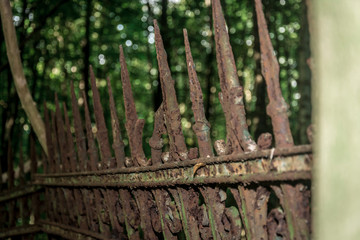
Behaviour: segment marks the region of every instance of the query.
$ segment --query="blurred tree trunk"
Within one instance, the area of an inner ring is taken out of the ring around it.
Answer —
[[[299,55],[298,62],[299,66],[299,70],[298,89],[301,96],[299,102],[298,127],[298,143],[303,144],[307,143],[306,132],[307,127],[311,124],[311,108],[312,110],[311,101],[311,72],[308,63],[310,59],[310,40],[309,27],[307,15],[307,6],[303,0],[301,4],[302,8],[301,20],[300,27],[301,25],[300,34]]]
[[[89,75],[90,55],[90,19],[92,12],[92,0],[88,0],[86,4],[85,26],[85,44],[83,48],[84,60],[83,81],[84,79],[85,94],[88,103],[90,103],[88,95],[89,93],[90,88],[89,83]]]
[[[8,58],[15,86],[22,105],[40,142],[46,154],[47,150],[46,144],[44,123],[37,109],[30,92],[28,86],[26,79],[24,75],[23,69],[18,46],[17,41],[15,29],[13,22],[12,12],[9,0],[0,0],[0,6],[1,18],[5,40]]]

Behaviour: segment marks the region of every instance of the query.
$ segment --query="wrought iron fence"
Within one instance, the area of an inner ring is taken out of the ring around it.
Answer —
[[[151,158],[146,158],[142,144],[142,132],[145,121],[138,118],[132,94],[130,80],[123,51],[120,45],[121,76],[126,116],[126,129],[129,139],[131,157],[126,157],[110,81],[108,78],[109,106],[111,114],[112,142],[111,146],[93,70],[89,68],[93,97],[93,106],[97,131],[93,134],[89,106],[84,95],[84,123],[81,115],[73,85],[71,85],[72,109],[75,139],[71,131],[70,123],[65,103],[62,111],[56,96],[56,111],[50,113],[44,103],[48,158],[43,160],[44,174],[36,174],[30,187],[15,194],[1,195],[1,210],[9,213],[1,221],[13,228],[14,216],[14,202],[39,195],[22,195],[42,189],[44,196],[44,216],[39,218],[38,210],[31,211],[37,213],[32,231],[42,231],[51,235],[69,239],[310,239],[311,232],[310,211],[310,195],[312,152],[311,145],[294,146],[287,115],[287,106],[281,94],[279,83],[279,66],[271,43],[260,0],[255,0],[261,51],[262,73],[266,81],[269,101],[266,111],[271,118],[275,140],[275,148],[272,148],[272,135],[264,132],[256,142],[250,136],[246,122],[242,88],[239,81],[224,18],[219,0],[214,0],[212,5],[218,69],[221,88],[219,96],[226,120],[227,140],[217,140],[213,147],[210,135],[210,126],[205,116],[201,88],[197,77],[186,30],[183,30],[190,87],[190,94],[195,122],[192,128],[197,138],[198,148],[187,149],[181,127],[181,118],[172,78],[158,25],[154,20],[157,59],[162,90],[163,102],[155,114],[153,135],[150,139]],[[169,136],[169,151],[164,152],[163,133]],[[39,209],[38,201],[32,200],[32,209]],[[9,171],[9,191],[13,178]]]

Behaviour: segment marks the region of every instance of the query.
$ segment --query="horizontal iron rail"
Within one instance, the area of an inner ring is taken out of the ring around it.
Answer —
[[[148,166],[140,167],[133,167],[112,169],[93,171],[82,172],[60,173],[38,174],[35,175],[35,178],[44,177],[61,177],[70,176],[93,175],[103,175],[119,173],[130,173],[149,172],[153,172],[158,170],[162,170],[185,167],[193,166],[199,163],[212,164],[218,163],[235,162],[241,161],[243,162],[260,158],[265,158],[283,156],[289,156],[301,154],[312,154],[312,145],[300,145],[288,148],[278,148],[262,150],[257,151],[253,152],[242,153],[206,158],[199,158],[191,160],[187,160],[178,162],[164,163],[164,164]]]
[[[29,185],[22,186],[18,188],[15,188],[9,191],[1,192],[0,197],[0,202],[3,202],[18,198],[40,191],[42,188],[42,186],[35,185],[31,184],[27,184]]]
[[[249,153],[238,154],[208,158],[202,158],[173,163],[169,163],[156,166],[139,167],[124,169],[106,170],[93,172],[71,173],[41,174],[36,175],[35,183],[40,185],[51,186],[78,187],[82,186],[97,187],[148,187],[171,186],[181,184],[187,184],[234,183],[244,183],[268,181],[291,181],[311,178],[311,159],[308,154],[311,154],[311,145],[303,145],[284,149],[273,149],[265,150]]]
[[[41,227],[41,230],[46,233],[51,234],[58,236],[60,236],[66,239],[76,240],[77,239],[109,239],[105,235],[87,230],[73,227],[62,224],[57,223],[44,220],[39,221],[39,223]]]
[[[5,229],[1,229],[0,232],[0,238],[3,239],[9,238],[11,237],[23,235],[32,234],[36,233],[41,232],[41,228],[40,226],[36,224],[37,225],[32,225],[17,227],[12,228],[4,230]]]

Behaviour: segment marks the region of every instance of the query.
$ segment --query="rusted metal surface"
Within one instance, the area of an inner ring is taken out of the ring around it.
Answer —
[[[91,65],[90,67],[90,72],[91,86],[93,94],[93,103],[95,118],[97,129],[97,139],[100,147],[101,159],[101,167],[105,169],[107,168],[111,168],[115,167],[115,163],[112,159],[109,143],[107,127],[106,126],[104,117],[103,110],[100,100],[99,92],[97,87],[96,84],[95,76]]]
[[[77,163],[76,154],[74,147],[73,140],[73,138],[70,127],[70,123],[67,110],[66,105],[67,104],[63,103],[64,112],[65,120],[66,133],[67,143],[67,154],[69,161],[69,163],[70,171],[73,172],[77,171],[78,167],[79,167]]]
[[[117,167],[125,167],[125,160],[124,143],[122,137],[118,118],[114,99],[112,91],[111,83],[109,78],[107,78],[108,91],[109,95],[109,102],[111,117],[113,140],[113,145],[112,145],[115,155],[116,163]]]
[[[162,134],[166,134],[165,120],[164,111],[164,107],[163,102],[155,113],[154,120],[154,128],[152,136],[149,141],[149,144],[151,148],[151,155],[152,163],[153,165],[157,165],[161,164],[162,158],[161,160],[162,154],[162,149],[164,145],[163,143]]]
[[[86,140],[85,135],[83,130],[83,126],[81,118],[80,111],[78,106],[78,102],[75,94],[74,85],[72,81],[71,83],[71,95],[72,111],[74,119],[74,125],[76,140],[76,146],[78,158],[78,170],[81,171],[86,171],[87,169],[87,162],[88,162],[86,150]]]
[[[115,172],[103,171],[78,174],[47,174],[37,175],[36,183],[41,185],[58,186],[110,186],[133,187],[172,186],[178,184],[201,184],[225,182],[234,183],[245,183],[265,181],[294,180],[298,178],[303,179],[309,179],[311,175],[311,168],[308,154],[285,157],[264,158],[260,158],[252,161],[244,161],[238,158],[238,161],[222,162],[216,159],[209,159],[213,162],[204,162],[205,166],[197,170],[195,176],[193,176],[193,170],[195,165],[202,162],[201,159],[195,160],[189,160],[178,166],[174,165],[166,164],[161,165],[162,168],[153,168],[143,169],[143,171],[135,171],[136,168],[130,169],[120,169]]]
[[[189,40],[188,39],[187,30],[183,29],[186,56],[188,72],[189,77],[190,95],[191,100],[192,104],[192,109],[194,114],[195,124],[193,125],[193,129],[197,137],[199,147],[200,155],[201,157],[205,157],[209,156],[210,157],[214,156],[211,143],[210,130],[210,125],[205,116],[203,104],[203,96],[200,84],[198,80],[195,68],[195,65],[192,57]]]
[[[126,129],[128,134],[131,153],[135,166],[146,166],[152,163],[146,159],[143,149],[142,144],[142,137],[143,129],[145,122],[143,119],[138,119],[135,104],[133,97],[132,92],[129,75],[127,68],[123,50],[121,44],[119,48],[120,49],[120,53],[121,75],[122,85],[124,100],[126,120]]]
[[[33,193],[40,191],[42,188],[41,186],[35,185],[25,185],[27,186],[23,186],[15,188],[10,191],[10,190],[2,192],[1,191],[0,198],[0,202],[5,202],[14,199],[29,195],[30,195]]]
[[[45,221],[40,221],[42,231],[47,233],[62,237],[66,239],[96,239],[109,239],[108,236],[105,236],[99,233],[94,233],[94,232],[81,229],[66,225],[53,222]]]
[[[267,239],[267,231],[266,227],[267,223],[267,203],[269,199],[270,192],[264,187],[260,186],[250,187],[242,186],[238,186],[238,189],[230,189],[233,195],[239,208],[244,225],[245,232],[248,239]]]
[[[65,134],[64,124],[63,119],[58,100],[58,96],[55,92],[55,98],[56,110],[55,114],[56,118],[56,130],[59,148],[59,154],[61,162],[60,167],[60,171],[69,171],[69,162],[67,156],[67,144]]]
[[[86,132],[88,144],[88,150],[87,150],[89,157],[90,162],[89,165],[89,169],[93,171],[97,170],[99,158],[97,149],[95,141],[92,130],[91,120],[90,116],[89,109],[87,102],[85,93],[83,91],[84,106],[85,116],[85,120]]]
[[[215,36],[216,50],[216,54],[221,90],[222,91],[219,95],[220,101],[222,105],[226,120],[227,140],[227,153],[238,152],[250,152],[258,149],[256,143],[251,138],[246,121],[243,99],[243,91],[240,85],[238,77],[234,58],[231,47],[224,17],[222,11],[220,0],[212,0],[212,7],[213,21]]]
[[[279,147],[289,147],[293,146],[293,138],[290,130],[290,126],[287,114],[288,107],[282,95],[279,80],[279,67],[270,38],[262,6],[261,0],[255,0],[255,4],[259,34],[261,57],[262,73],[266,81],[269,103],[266,110],[268,115],[271,117],[276,146]],[[289,184],[281,184],[279,190],[277,187],[276,195],[280,200],[285,212],[290,239],[310,239],[310,214],[309,199],[310,195],[300,190],[306,188],[306,186],[300,183],[294,186]]]
[[[174,80],[172,79],[170,69],[167,62],[167,55],[165,51],[162,39],[158,25],[156,20],[154,20],[155,41],[159,72],[160,74],[160,81],[162,89],[163,103],[164,110],[165,114],[165,123],[169,139],[170,151],[170,161],[184,160],[188,159],[188,154],[187,149],[182,131],[181,124],[181,117],[179,108],[174,87]]]
[[[256,13],[257,17],[257,21],[259,32],[259,36],[261,56],[262,75],[264,76],[266,82],[268,95],[269,99],[269,103],[266,109],[267,113],[271,118],[275,138],[276,146],[281,147],[287,147],[293,145],[293,140],[287,115],[288,107],[282,95],[280,87],[279,78],[279,65],[276,57],[274,51],[270,38],[268,31],[266,22],[262,8],[261,0],[255,0]]]
[[[30,226],[18,227],[10,228],[0,232],[0,238],[3,239],[7,239],[12,237],[21,236],[38,233],[39,232],[41,231],[41,227],[38,225],[28,225]]]
[[[44,117],[45,121],[46,139],[47,147],[48,151],[47,162],[47,169],[44,169],[44,172],[55,172],[55,161],[54,156],[55,158],[54,148],[51,131],[49,115],[47,105],[46,107],[46,102],[44,102]]]

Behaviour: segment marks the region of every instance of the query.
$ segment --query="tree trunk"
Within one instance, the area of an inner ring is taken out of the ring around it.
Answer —
[[[92,0],[88,0],[86,4],[86,8],[85,31],[85,44],[83,48],[84,58],[84,63],[83,78],[85,89],[85,95],[87,99],[87,102],[90,103],[88,95],[89,93],[90,88],[89,83],[89,75],[90,55],[90,19],[92,11]]]
[[[309,27],[307,15],[307,8],[305,2],[302,2],[302,7],[300,36],[299,55],[298,64],[299,62],[299,70],[298,89],[301,96],[299,103],[299,111],[298,118],[299,122],[298,137],[299,135],[298,143],[303,144],[307,143],[306,134],[306,128],[310,125],[311,121],[311,72],[308,63],[310,59],[310,40]]]
[[[7,50],[7,54],[15,85],[18,94],[22,105],[29,119],[34,130],[45,153],[47,154],[46,140],[45,135],[45,130],[44,123],[36,107],[36,103],[34,102],[29,90],[27,82],[24,74],[19,51],[16,35],[15,28],[13,24],[13,18],[9,0],[0,0],[0,6],[1,18],[5,40]]]

